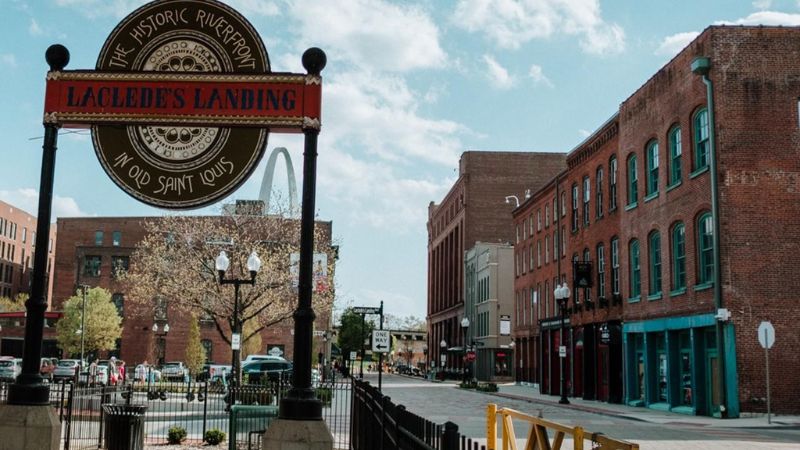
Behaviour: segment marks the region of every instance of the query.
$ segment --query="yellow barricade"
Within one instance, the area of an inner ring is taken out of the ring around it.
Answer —
[[[570,427],[526,414],[507,408],[498,409],[496,404],[487,404],[487,450],[497,450],[497,417],[500,416],[502,431],[502,450],[517,450],[516,436],[514,430],[513,419],[521,420],[530,424],[530,430],[528,434],[524,450],[560,450],[566,436],[571,436],[573,440],[573,450],[584,450],[584,443],[588,442],[590,449],[609,450],[639,450],[638,444],[610,438],[600,434],[587,432],[581,426]],[[548,436],[548,431],[554,431],[554,437],[551,443]],[[592,443],[600,446],[592,447]]]

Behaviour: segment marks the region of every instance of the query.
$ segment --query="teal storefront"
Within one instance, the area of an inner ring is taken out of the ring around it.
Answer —
[[[721,416],[722,388],[727,392],[727,417],[739,417],[739,407],[735,360],[735,340],[732,326],[729,322],[722,325],[725,365],[721,364],[717,343],[716,320],[713,314],[664,318],[638,322],[631,322],[623,324],[623,337],[625,401],[630,405],[694,415]]]

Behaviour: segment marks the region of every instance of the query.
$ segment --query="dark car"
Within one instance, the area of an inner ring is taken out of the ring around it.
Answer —
[[[291,362],[285,360],[283,361],[266,360],[264,361],[255,361],[242,366],[242,376],[248,376],[249,384],[256,384],[267,380],[272,382],[279,381],[287,381],[291,378],[293,366]]]

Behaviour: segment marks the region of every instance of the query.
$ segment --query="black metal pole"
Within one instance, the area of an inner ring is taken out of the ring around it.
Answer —
[[[39,201],[37,219],[37,233],[35,241],[34,264],[30,298],[26,302],[26,320],[22,372],[10,387],[8,394],[8,403],[15,405],[49,405],[49,385],[44,383],[40,370],[45,311],[47,307],[46,291],[48,274],[47,264],[57,143],[59,124],[46,123],[43,147],[42,165],[40,178]],[[49,47],[46,52],[45,57],[51,71],[60,71],[69,63],[69,52],[64,46],[57,44]]]
[[[365,314],[362,313],[361,334],[360,333],[361,339],[361,350],[360,369],[360,373],[359,378],[363,381],[363,368],[365,356]]]
[[[461,327],[464,331],[463,348],[463,353],[462,364],[463,376],[462,383],[465,384],[467,383],[467,331],[468,327]]]
[[[305,137],[304,148],[303,195],[301,214],[301,233],[298,290],[298,306],[293,315],[295,321],[294,348],[294,369],[292,375],[292,387],[280,403],[280,418],[292,420],[322,420],[322,405],[311,386],[311,367],[313,335],[313,324],[315,316],[312,306],[312,282],[314,239],[317,145],[320,123],[309,119],[303,129]],[[307,71],[310,80],[319,76],[326,63],[326,54],[320,48],[310,48],[303,53],[302,60],[303,66]]]
[[[239,301],[240,291],[239,293],[240,283],[238,279],[234,284],[235,296],[234,300],[233,335],[239,334],[239,346],[232,350],[232,376],[233,385],[237,387],[241,385],[240,362],[240,350],[242,341],[241,336],[241,326],[239,306]]]
[[[564,362],[566,358],[559,355],[560,363],[560,373],[561,371],[560,385],[561,397],[558,404],[570,404],[570,403],[567,397],[566,387],[565,366]],[[566,347],[564,340],[564,333],[566,318],[566,306],[568,298],[558,300],[561,308],[561,321],[559,345]]]
[[[383,352],[379,352],[378,376],[378,388],[379,392],[382,392],[382,383],[383,361]],[[383,331],[383,322],[384,318],[383,313],[383,301],[381,301],[380,306],[380,318],[379,325],[380,323],[379,329]],[[390,339],[390,347],[391,345],[391,337]]]

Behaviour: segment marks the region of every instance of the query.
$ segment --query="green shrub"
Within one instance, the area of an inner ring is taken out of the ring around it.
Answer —
[[[331,404],[333,393],[331,388],[327,387],[317,387],[316,390],[316,397],[320,400],[322,404],[326,406]]]
[[[168,432],[168,436],[167,436],[169,444],[180,444],[186,439],[187,435],[187,431],[182,427],[176,425],[169,428]]]
[[[497,392],[498,388],[496,383],[479,383],[477,387],[478,392],[479,391],[486,392]]]
[[[222,431],[216,428],[212,428],[214,429],[207,430],[204,436],[204,441],[210,445],[216,445],[224,441],[227,435]]]
[[[459,387],[463,389],[474,389],[478,388],[478,383],[475,381],[465,381],[467,382],[463,382],[459,383]]]

